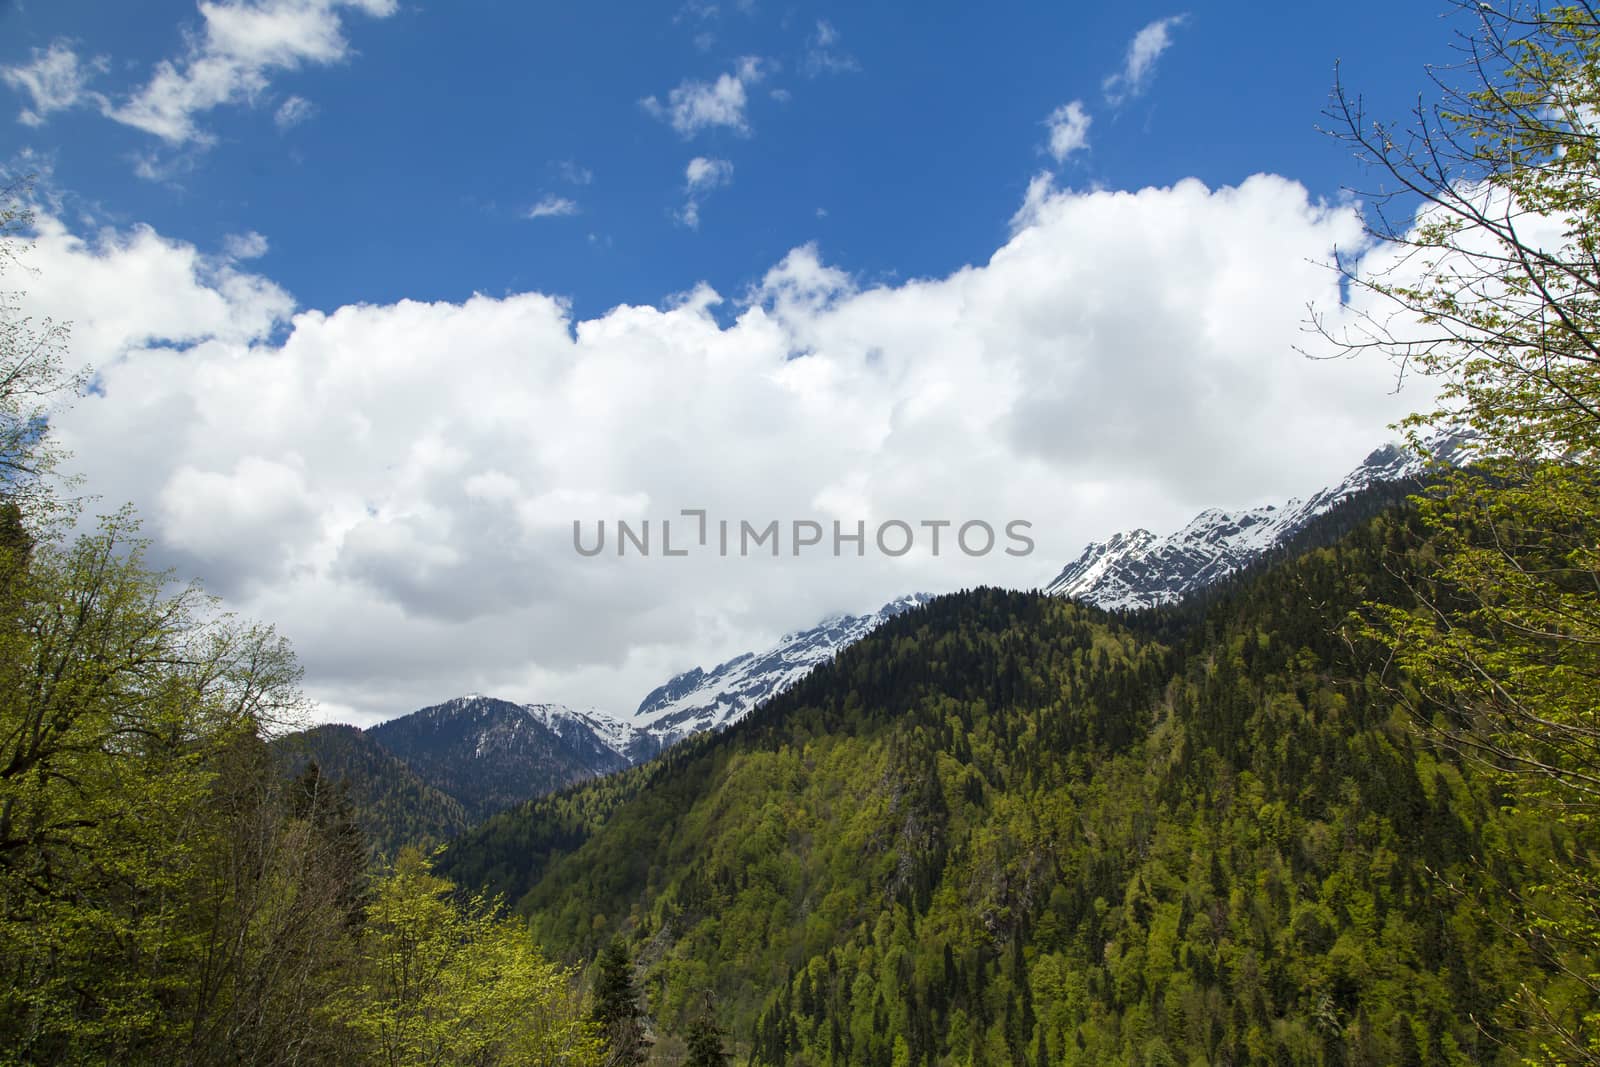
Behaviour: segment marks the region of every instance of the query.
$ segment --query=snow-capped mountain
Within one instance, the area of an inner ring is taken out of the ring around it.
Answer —
[[[430,786],[459,802],[470,819],[593,776],[611,773],[649,758],[682,738],[730,726],[890,619],[931,600],[925,593],[898,598],[869,614],[832,616],[812,628],[787,634],[765,651],[743,654],[707,670],[698,667],[677,675],[647,695],[630,718],[552,704],[521,704],[471,693],[370,728],[365,734],[403,762]],[[1375,450],[1344,479],[1306,499],[1236,511],[1205,510],[1179,532],[1162,537],[1140,528],[1091,544],[1046,587],[1046,593],[1088,601],[1109,609],[1135,609],[1174,603],[1217,582],[1286,545],[1316,519],[1382,486],[1417,486],[1427,463],[1398,444]],[[1465,446],[1459,438],[1441,436],[1428,445],[1434,453],[1459,462]]]
[[[1306,499],[1236,511],[1206,509],[1180,531],[1163,537],[1141,528],[1090,545],[1046,586],[1046,593],[1087,601],[1108,609],[1129,610],[1174,603],[1230,575],[1287,543],[1317,518],[1362,493],[1382,484],[1414,482],[1427,466],[1421,457],[1400,445],[1387,445],[1373,452],[1344,479]],[[1431,443],[1431,449],[1446,459],[1456,455],[1462,446],[1458,439],[1445,437]]]
[[[557,704],[523,704],[472,693],[383,723],[364,731],[365,737],[398,759],[430,787],[459,802],[471,821],[583,779],[614,772],[651,757],[678,740],[703,731],[720,729],[742,718],[759,703],[789,688],[813,669],[890,618],[929,599],[921,594],[901,598],[868,615],[831,617],[813,628],[789,634],[765,652],[745,654],[707,671],[698,668],[678,675],[646,697],[632,720]]]
[[[584,779],[626,768],[630,761],[624,753],[633,736],[626,725],[595,712],[578,712],[559,705],[523,705],[472,693],[372,727],[367,734],[433,786],[460,801],[470,817],[477,820],[497,810]]]
[[[707,671],[697,667],[674,677],[645,697],[633,716],[635,759],[642,759],[684,737],[704,731],[721,729],[744,717],[759,704],[791,687],[810,671],[891,618],[930,600],[926,594],[914,594],[895,599],[871,614],[832,616],[813,628],[784,635],[778,643],[763,652],[742,654]]]
[[[520,707],[558,736],[580,738],[587,735],[612,752],[627,758],[626,754],[636,738],[637,731],[632,724],[596,710],[579,711],[559,704],[525,704]]]

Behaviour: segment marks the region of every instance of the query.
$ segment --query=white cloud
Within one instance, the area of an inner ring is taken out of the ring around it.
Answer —
[[[41,210],[36,212],[37,241],[26,262],[37,271],[25,278],[29,305],[48,309],[45,313],[72,323],[74,349],[96,366],[124,357],[129,351],[149,345],[243,344],[265,336],[293,310],[293,300],[283,289],[262,276],[238,270],[229,257],[207,257],[191,245],[164,238],[146,226],[119,232],[107,229],[84,236],[71,232],[56,215]],[[62,314],[73,307],[82,314]]]
[[[1363,240],[1355,209],[1314,203],[1296,182],[1260,175],[1235,188],[1209,189],[1195,181],[1131,192],[1068,192],[1036,180],[1005,244],[982,264],[903,284],[863,286],[808,246],[791,251],[726,315],[711,314],[719,296],[704,285],[663,306],[624,306],[578,321],[563,301],[539,293],[301,311],[271,282],[144,229],[79,237],[45,215],[32,261],[28,310],[74,321],[73,354],[97,366],[99,389],[57,421],[76,468],[109,507],[131,499],[146,516],[160,562],[205,579],[233,608],[278,624],[303,656],[310,692],[337,712],[375,718],[471,689],[627,711],[674,670],[714,662],[838,610],[863,610],[909,590],[942,591],[985,582],[1027,587],[1044,582],[1087,541],[1135,524],[1174,529],[1203,506],[1237,506],[1307,492],[1339,475],[1385,436],[1387,422],[1428,401],[1412,387],[1394,397],[1392,369],[1381,360],[1312,362],[1295,353],[1308,300],[1339,312],[1337,277],[1311,263]],[[578,558],[571,544],[572,520],[674,518],[685,507],[738,521],[1031,520],[1039,549],[1028,559],[916,551],[905,558]],[[684,179],[727,176],[709,158]]]
[[[193,171],[197,165],[202,149],[194,146],[176,152],[148,151],[134,152],[129,157],[132,163],[135,176],[143,180],[169,185],[180,190],[182,186],[179,179]]]
[[[313,103],[297,95],[290,95],[274,113],[274,122],[280,131],[291,129],[315,116],[317,109]]]
[[[0,68],[0,78],[15,90],[30,97],[31,105],[20,112],[19,121],[32,127],[42,125],[52,113],[68,109],[82,102],[101,99],[87,89],[88,83],[97,75],[105,72],[110,64],[103,56],[85,61],[79,57],[69,40],[59,39],[52,42],[47,49],[32,49],[32,63]]]
[[[695,192],[711,189],[728,183],[731,179],[733,168],[728,160],[696,157],[687,164],[685,175],[687,191]]]
[[[1128,46],[1122,69],[1104,80],[1102,88],[1108,102],[1115,106],[1145,93],[1154,74],[1156,63],[1172,42],[1172,31],[1187,21],[1187,15],[1180,14],[1151,22],[1138,31]]]
[[[1049,133],[1048,151],[1058,163],[1063,162],[1073,153],[1088,148],[1088,131],[1092,121],[1081,101],[1075,100],[1055,109],[1046,120]]]
[[[572,216],[579,213],[579,205],[572,199],[551,194],[547,194],[526,211],[525,217],[531,219]]]
[[[378,18],[395,12],[397,0],[203,0],[198,4],[204,28],[190,38],[183,58],[160,61],[148,83],[123,104],[102,106],[107,117],[157,136],[169,144],[208,143],[212,137],[197,125],[196,117],[224,105],[255,102],[265,91],[274,72],[295,70],[306,64],[327,65],[346,59],[351,49],[343,35],[342,15],[349,8]],[[306,117],[303,104],[292,106],[294,97],[276,115],[280,126],[294,124],[283,120]]]
[[[678,213],[677,218],[683,225],[696,230],[700,222],[700,208],[705,198],[711,191],[731,183],[733,171],[733,164],[727,160],[702,157],[695,157],[687,164],[685,174],[685,203]]]
[[[748,101],[747,88],[762,81],[771,65],[757,57],[746,56],[739,60],[734,71],[722,74],[713,82],[686,80],[669,92],[665,105],[652,95],[639,102],[647,113],[669,124],[687,140],[707,128],[726,127],[740,133],[749,133],[746,109]]]
[[[239,261],[261,258],[269,249],[269,243],[266,237],[254,230],[243,234],[231,234],[224,238],[224,254],[232,260]]]
[[[828,20],[818,20],[814,31],[808,40],[803,69],[808,76],[814,77],[826,73],[842,73],[860,70],[860,64],[853,56],[838,47],[840,36],[836,28]]]

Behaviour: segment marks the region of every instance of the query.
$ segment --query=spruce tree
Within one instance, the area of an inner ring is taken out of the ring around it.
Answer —
[[[713,1005],[708,997],[703,1009],[692,1022],[686,1036],[688,1055],[685,1067],[726,1067],[729,1060],[723,1044],[724,1034],[716,1019]]]
[[[617,936],[602,952],[597,962],[598,969],[594,989],[594,1001],[591,1016],[600,1029],[605,1046],[605,1064],[610,1067],[644,1063],[645,1040],[642,1014],[639,1008],[637,991],[633,979],[633,963],[621,938]]]

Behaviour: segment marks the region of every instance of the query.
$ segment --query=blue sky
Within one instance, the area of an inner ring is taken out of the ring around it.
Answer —
[[[1045,118],[1061,104],[1080,99],[1092,120],[1088,147],[1059,167],[1064,184],[1132,188],[1194,176],[1217,187],[1263,170],[1293,176],[1323,197],[1360,178],[1343,148],[1314,130],[1340,58],[1350,81],[1395,113],[1420,86],[1423,58],[1446,59],[1448,26],[1432,3],[1311,5],[1026,3],[805,6],[761,0],[712,4],[405,2],[386,16],[335,8],[348,49],[339,60],[266,71],[266,88],[193,116],[212,146],[176,145],[102,117],[92,104],[58,111],[40,128],[11,125],[0,142],[42,153],[57,186],[110,221],[139,221],[205,247],[250,230],[270,236],[265,268],[306,306],[538,290],[568,295],[581,315],[622,302],[654,302],[703,280],[735,294],[796,245],[816,240],[832,262],[870,279],[937,275],[986,257],[998,244],[1031,176],[1047,166]],[[58,41],[106,65],[84,88],[124,101],[205,27],[193,0],[22,2],[0,13],[0,63],[22,67]],[[745,91],[744,126],[710,126],[684,137],[640,105],[687,82],[714,82],[756,56],[763,72]],[[1140,28],[1170,19],[1170,45],[1155,61],[1142,92],[1114,105],[1103,90]],[[686,164],[697,156],[731,163],[731,180],[704,196],[698,230],[681,224]],[[548,197],[572,202],[577,214],[526,219],[526,211]],[[273,117],[289,99],[307,101],[308,118],[282,130]],[[137,160],[151,160],[165,180],[136,179]],[[13,83],[12,110],[31,105]]]
[[[52,422],[99,510],[133,503],[159,563],[202,580],[228,607],[278,625],[298,648],[320,717],[368,723],[469,691],[626,712],[671,674],[749,650],[833,612],[870,610],[901,594],[976,585],[1043,586],[1091,540],[1136,526],[1170,531],[1204,508],[1275,502],[1331,484],[1430,398],[1424,382],[1399,391],[1384,359],[1306,360],[1308,305],[1339,329],[1373,307],[1344,305],[1330,258],[1381,268],[1386,250],[1365,247],[1358,206],[1340,190],[1367,180],[1340,144],[1316,131],[1338,61],[1378,114],[1403,115],[1456,28],[1429,4],[1256,5],[783,5],[767,0],[632,6],[381,0],[167,0],[133,3],[0,1],[0,164],[38,177],[24,309],[72,322],[70,361],[93,367],[95,388]],[[573,522],[666,520],[688,507],[738,522],[1029,521],[1038,549],[1026,557],[940,553],[922,540],[905,556],[588,560],[572,550]]]

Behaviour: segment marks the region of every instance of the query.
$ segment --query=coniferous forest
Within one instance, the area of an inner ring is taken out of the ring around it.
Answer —
[[[523,784],[450,770],[476,792],[467,806],[354,728],[308,725],[300,668],[286,640],[156,567],[131,510],[93,522],[79,487],[58,479],[52,408],[93,385],[63,362],[67,327],[28,318],[8,299],[0,335],[0,1064],[723,1064],[891,1067],[1216,1064],[1357,1065],[1600,1063],[1600,135],[1600,13],[1582,3],[1482,13],[1464,83],[1408,133],[1373,122],[1340,86],[1328,114],[1334,130],[1422,215],[1373,214],[1369,239],[1392,245],[1415,270],[1347,276],[1347,285],[1401,312],[1322,339],[1359,358],[1393,357],[1441,382],[1439,405],[1404,424],[1417,451],[1466,441],[1461,462],[1435,464],[1420,487],[1382,485],[1342,503],[1273,554],[1176,604],[1124,613],[1030,591],[983,586],[937,597],[896,616],[727,729],[690,738],[639,765],[542,794],[480,819]],[[8,193],[0,268],[14,273],[27,256],[28,192]],[[1527,215],[1556,223],[1556,239],[1527,237]]]

